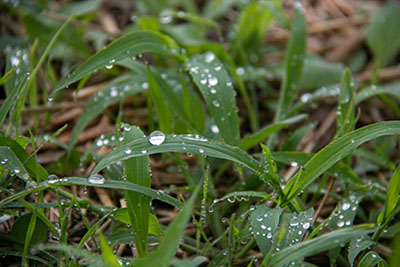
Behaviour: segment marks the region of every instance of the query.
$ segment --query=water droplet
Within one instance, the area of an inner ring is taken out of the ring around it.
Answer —
[[[162,144],[165,140],[166,137],[164,133],[160,131],[155,131],[150,134],[149,139],[150,144],[155,145],[157,146]]]
[[[213,69],[216,71],[220,71],[222,68],[222,66],[220,65],[218,66],[217,66]]]
[[[219,129],[218,126],[216,126],[215,124],[211,126],[211,131],[214,133],[219,133]]]
[[[310,225],[310,224],[311,223],[307,222],[305,223],[304,223],[302,227],[304,227],[302,228],[306,230],[309,229]]]
[[[351,141],[352,145],[355,141],[353,138]]]
[[[338,221],[337,224],[338,227],[343,227],[345,223],[344,221]]]
[[[270,232],[267,234],[267,238],[270,239],[272,238],[272,233]]]
[[[216,100],[215,100],[212,102],[213,106],[218,107],[220,107],[220,103]]]
[[[210,92],[212,93],[210,94],[215,94],[217,92],[215,88],[211,88]]]
[[[305,95],[304,93],[301,97],[301,102],[305,103],[309,101],[311,99],[312,95],[313,94],[307,93]]]
[[[200,82],[200,84],[204,84],[203,85],[207,83],[207,79],[201,79]]]
[[[96,141],[96,145],[97,147],[101,147],[103,145],[103,141],[99,139],[99,140]]]
[[[95,184],[97,185],[106,183],[105,182],[105,178],[102,176],[98,174],[93,174],[95,175],[92,175],[88,178],[88,182],[91,184]]]
[[[216,77],[212,77],[208,79],[208,81],[209,85],[214,86],[218,84],[218,79]]]
[[[114,86],[112,87],[111,88],[110,96],[112,97],[116,97],[118,94],[117,88]]]
[[[49,184],[53,184],[58,182],[59,180],[57,176],[53,174],[49,175],[48,178],[47,183]]]
[[[370,255],[374,258],[376,258],[378,256],[375,254]]]
[[[290,225],[290,226],[294,227],[298,225],[299,224],[299,220],[298,222],[297,218],[295,218],[291,220]]]
[[[214,54],[210,52],[210,53],[207,54],[205,58],[205,62],[208,63],[210,63],[214,61],[215,57],[215,56]]]
[[[159,19],[160,23],[164,24],[168,24],[172,22],[173,18],[171,12],[168,10],[164,10],[166,11],[161,12],[160,17]]]
[[[142,85],[143,90],[144,89],[148,89],[149,87],[149,86],[148,82],[143,82]]]
[[[260,217],[256,218],[257,221],[260,222],[263,220],[263,217]]]
[[[130,148],[126,148],[128,149],[125,149],[124,153],[125,151],[125,154],[131,154],[131,152],[132,152]]]
[[[242,67],[238,67],[236,70],[236,73],[241,76],[244,75],[245,71],[246,70]]]
[[[141,152],[143,154],[147,153],[147,150],[146,149],[142,149]]]
[[[261,225],[261,229],[265,230],[267,227],[265,225]]]
[[[293,167],[297,167],[298,165],[298,163],[294,161],[292,162],[291,163],[292,168]]]
[[[20,172],[20,170],[16,168],[15,170],[14,168],[14,173],[17,174],[21,173]]]
[[[346,211],[347,210],[352,206],[348,203],[343,203],[341,209],[342,207],[342,210]]]
[[[200,147],[199,151],[201,154],[205,152],[205,150],[201,148]]]

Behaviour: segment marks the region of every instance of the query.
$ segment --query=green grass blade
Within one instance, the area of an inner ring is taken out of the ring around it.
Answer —
[[[285,76],[281,88],[279,101],[274,120],[276,122],[286,118],[287,114],[291,107],[292,103],[296,96],[301,77],[306,50],[306,24],[301,4],[295,6],[293,10],[294,18],[293,17],[291,36],[289,40],[288,49],[285,58]]]
[[[337,162],[345,157],[355,150],[359,146],[365,142],[372,140],[381,136],[392,135],[400,135],[400,121],[388,121],[386,122],[381,122],[369,125],[351,132],[335,140],[317,153],[304,165],[304,169],[301,174],[299,173],[290,180],[284,191],[286,195],[284,203],[285,202],[291,199],[311,184],[318,176],[322,174]],[[289,187],[293,189],[289,193],[288,191]]]
[[[112,250],[110,246],[108,245],[107,241],[104,236],[100,231],[98,234],[100,242],[101,249],[102,251],[102,255],[105,263],[110,266],[114,267],[118,267],[122,266],[118,263],[118,258],[114,255]]]
[[[358,265],[358,267],[373,267],[377,265],[380,267],[388,266],[385,260],[378,255],[375,251],[370,251],[361,259]]]
[[[346,69],[343,74],[341,84],[341,88],[339,96],[339,104],[337,110],[337,132],[335,137],[339,137],[347,133],[353,129],[356,121],[354,117],[355,103],[354,82],[353,78],[349,69]]]
[[[311,240],[300,243],[290,247],[287,247],[279,252],[273,255],[270,262],[270,266],[284,266],[292,261],[300,260],[305,257],[314,255],[320,252],[332,249],[332,248],[339,247],[341,243],[346,243],[357,237],[370,233],[374,230],[372,225],[362,225],[344,229],[331,232],[323,235]]]
[[[125,58],[134,56],[146,52],[150,52],[164,54],[173,54],[172,51],[178,47],[171,38],[157,32],[147,31],[139,31],[137,32],[129,33],[115,40],[105,48],[94,55],[87,60],[81,65],[77,69],[58,85],[53,94],[54,94],[63,88],[81,79],[92,72],[106,66],[110,66],[115,63]]]
[[[103,90],[94,95],[86,106],[77,123],[75,124],[68,147],[70,151],[74,146],[78,140],[80,134],[89,123],[97,116],[103,112],[106,107],[122,100],[124,97],[136,94],[143,91],[143,87],[138,84],[134,83],[139,82],[144,79],[143,78],[136,76],[133,78],[131,78],[127,81],[123,78],[113,83],[109,86]]]
[[[0,86],[7,82],[9,78],[10,79],[11,78],[15,70],[15,67],[12,68],[5,73],[0,79]]]
[[[147,70],[147,75],[149,83],[149,92],[153,103],[157,112],[158,120],[159,125],[161,130],[167,133],[172,133],[174,128],[172,115],[171,114],[169,109],[166,104],[164,97],[161,91],[158,83],[153,76],[149,67]]]
[[[199,192],[201,188],[201,184],[200,182],[194,191],[192,196],[182,209],[175,217],[169,226],[163,237],[157,250],[151,253],[146,257],[132,262],[132,266],[158,266],[162,267],[163,266],[167,267],[175,254],[178,247],[180,239],[184,232],[185,226],[187,222],[190,218],[192,211],[193,205]]]
[[[14,174],[21,179],[26,182],[28,182],[29,176],[29,175],[23,164],[9,147],[1,146],[0,147],[0,164],[1,164],[7,169],[8,169]]]
[[[150,198],[135,192],[126,191],[126,198],[128,211],[130,219],[136,247],[139,257],[144,257],[147,253],[147,242],[150,208]],[[150,188],[151,184],[149,170],[150,167],[149,156],[145,155],[141,157],[130,158],[124,161],[124,172],[126,176],[126,181],[135,184]],[[127,143],[144,137],[144,133],[137,127],[130,127],[130,131],[124,131],[124,142]]]
[[[385,202],[385,207],[384,218],[387,219],[389,214],[395,209],[397,204],[399,200],[400,186],[400,166],[398,166],[395,171],[391,179],[388,187],[387,194]]]
[[[307,118],[308,116],[304,114],[301,114],[278,122],[271,125],[269,125],[261,129],[256,133],[252,135],[245,136],[241,142],[241,145],[240,145],[243,150],[247,150],[257,145],[265,139],[271,135],[277,132],[281,129],[291,124],[297,123],[298,122]]]
[[[29,77],[28,75],[23,75],[18,82],[16,87],[15,89],[11,91],[10,95],[9,95],[1,106],[0,109],[0,125],[3,125],[5,119],[7,114],[12,106],[16,101],[18,97],[25,89],[27,85]]]
[[[190,153],[209,156],[229,160],[237,163],[247,168],[259,176],[262,180],[267,181],[275,185],[277,185],[274,179],[268,173],[264,172],[267,166],[264,166],[242,150],[237,147],[233,147],[229,145],[213,140],[206,139],[196,135],[167,135],[164,142],[159,145],[153,145],[149,142],[149,138],[143,138],[123,145],[110,153],[99,162],[92,172],[92,174],[97,173],[107,166],[120,160],[124,160],[129,158],[158,153],[169,152],[173,152]]]
[[[112,212],[109,212],[98,220],[94,225],[92,225],[81,239],[78,245],[77,246],[78,249],[82,248],[82,247],[87,240],[92,236],[101,225],[104,221],[107,217],[108,218],[111,213]]]
[[[369,98],[376,95],[384,94],[388,94],[396,96],[399,98],[400,96],[400,83],[398,82],[394,82],[396,83],[386,84],[383,86],[379,86],[373,85],[364,89],[357,93],[355,100],[356,100],[356,104],[360,103]]]
[[[239,122],[237,114],[237,110],[234,90],[229,76],[223,65],[213,52],[209,52],[202,54],[196,55],[191,58],[187,64],[187,68],[195,83],[199,89],[215,122],[219,129],[221,136],[225,142],[231,145],[239,145]]]

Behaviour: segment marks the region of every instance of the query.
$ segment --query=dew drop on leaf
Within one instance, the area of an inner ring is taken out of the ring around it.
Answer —
[[[105,182],[105,178],[102,176],[98,174],[93,174],[95,175],[92,175],[88,178],[88,182],[91,184],[95,184],[97,185],[106,183]]]
[[[164,133],[160,131],[155,131],[150,134],[149,139],[150,144],[155,145],[157,146],[162,144],[165,140],[166,137]]]

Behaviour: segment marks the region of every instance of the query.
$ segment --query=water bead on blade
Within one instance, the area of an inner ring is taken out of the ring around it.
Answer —
[[[165,141],[166,137],[164,133],[160,131],[155,131],[150,134],[149,139],[150,144],[155,145],[157,146],[162,144]]]
[[[99,184],[104,184],[105,182],[105,178],[102,176],[98,174],[93,174],[95,175],[91,175],[88,179],[88,181],[90,184],[101,185]]]

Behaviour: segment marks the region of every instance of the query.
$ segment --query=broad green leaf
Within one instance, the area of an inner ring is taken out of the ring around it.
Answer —
[[[127,76],[116,81],[109,86],[103,90],[94,95],[86,106],[83,112],[80,116],[78,121],[75,125],[71,137],[69,144],[69,150],[71,150],[74,146],[78,140],[80,134],[91,121],[96,117],[103,112],[106,107],[122,100],[124,97],[132,95],[144,91],[141,85],[144,79],[139,76],[135,76],[126,81]]]
[[[26,182],[28,182],[29,176],[29,175],[24,165],[10,148],[5,146],[0,146],[0,164],[4,166],[7,169],[11,171],[11,173],[15,175],[21,179]]]
[[[251,231],[256,241],[258,246],[263,254],[266,255],[270,251],[273,244],[276,240],[278,238],[280,217],[284,209],[278,207],[273,209],[270,208],[266,205],[259,205],[251,214]]]
[[[24,250],[25,238],[27,234],[27,231],[29,227],[31,219],[33,215],[32,213],[28,213],[21,216],[13,223],[11,233],[11,237],[16,241],[12,244],[17,250],[22,251]],[[35,230],[35,234],[31,238],[29,243],[32,245],[45,242],[48,238],[48,232],[47,234],[48,229],[45,223],[38,219],[36,222],[34,230]]]
[[[86,0],[88,1],[78,2],[68,3],[63,5],[63,6],[56,11],[59,13],[68,16],[73,15],[78,16],[86,14],[95,11],[101,2],[101,0]]]
[[[266,167],[242,150],[237,147],[233,147],[229,145],[213,140],[206,139],[197,135],[166,135],[164,141],[159,145],[154,145],[149,142],[150,138],[149,137],[134,141],[124,145],[114,150],[101,160],[91,173],[93,174],[98,172],[107,166],[112,164],[120,160],[124,160],[129,158],[158,153],[169,152],[173,152],[190,153],[209,156],[229,160],[237,163],[247,168],[259,176],[262,180],[267,181],[275,186],[281,183],[264,171]]]
[[[178,47],[173,40],[166,36],[156,32],[146,31],[139,31],[137,32],[129,33],[115,40],[105,48],[94,55],[87,60],[81,65],[77,69],[58,85],[53,94],[65,87],[81,79],[90,73],[106,66],[111,66],[115,63],[125,58],[134,56],[145,52],[149,52],[165,54],[172,54],[172,51]]]
[[[312,222],[312,217],[314,213],[313,207],[307,210],[297,214],[293,213],[283,213],[281,220],[280,227],[285,227],[285,235],[278,245],[278,247],[280,250],[286,247],[295,245],[301,241],[307,231],[311,226]]]
[[[340,82],[341,76],[344,69],[343,64],[336,64],[328,63],[319,57],[313,56],[305,58],[304,65],[300,85],[301,88],[311,90],[325,86],[335,84]]]
[[[169,266],[170,262],[174,256],[178,248],[180,239],[184,232],[185,226],[190,218],[192,213],[193,205],[201,188],[200,183],[199,183],[188,202],[184,206],[180,212],[176,215],[174,219],[170,224],[161,241],[157,249],[153,252],[149,253],[146,257],[132,261],[132,265],[136,267],[141,266],[145,267],[148,266],[156,266],[165,267]]]
[[[400,48],[400,35],[398,34],[398,30],[400,27],[400,18],[398,14],[400,13],[400,4],[396,3],[389,3],[380,11],[374,16],[371,22],[366,31],[366,35],[367,43],[369,47],[372,51],[377,61],[378,67],[379,68],[385,67],[394,56],[396,55]]]
[[[136,247],[139,257],[144,257],[147,253],[147,239],[149,222],[150,206],[150,198],[142,195],[139,193],[129,191],[125,191],[125,195],[127,203],[128,212],[130,219]],[[126,177],[126,181],[138,185],[145,187],[150,188],[151,184],[149,171],[150,169],[149,155],[144,155],[144,156],[127,159],[124,162],[124,173]],[[124,130],[124,142],[125,144],[135,140],[143,138],[144,134],[139,127],[131,126],[125,124],[124,128],[129,127],[130,131]]]
[[[114,267],[119,267],[121,266],[118,261],[118,259],[113,253],[112,248],[108,245],[107,241],[101,232],[99,232],[98,235],[100,240],[100,244],[102,252],[101,254],[102,254],[104,261],[107,265]]]
[[[339,97],[339,104],[337,110],[337,131],[335,137],[339,137],[353,130],[356,121],[354,117],[355,101],[354,94],[355,96],[354,89],[354,82],[353,78],[349,69],[346,69],[343,74],[341,83],[341,87]]]
[[[317,254],[323,251],[326,251],[339,246],[343,243],[347,243],[353,239],[364,235],[370,233],[374,231],[373,226],[374,225],[369,224],[365,225],[361,225],[339,230],[333,231],[308,241],[305,241],[290,247],[286,247],[286,248],[274,254],[269,262],[270,266],[286,266],[289,262],[303,259],[303,258]]]
[[[351,132],[333,141],[328,145],[313,156],[304,166],[303,171],[292,178],[284,189],[285,197],[284,202],[290,200],[307,187],[319,176],[325,172],[337,162],[345,157],[355,150],[359,146],[365,142],[372,140],[381,136],[392,135],[400,135],[400,121],[387,121],[385,122],[381,122],[369,125]],[[289,192],[287,191],[291,188],[293,189]]]
[[[395,171],[391,179],[388,187],[387,194],[385,202],[385,210],[384,214],[385,220],[391,212],[395,209],[397,204],[399,200],[400,186],[400,166],[398,166]]]
[[[353,223],[353,221],[357,212],[359,202],[359,198],[358,198],[353,195],[348,198],[344,198],[340,201],[330,217],[328,224],[328,228],[331,230],[335,230],[340,228],[347,227],[351,226]]]
[[[351,240],[348,250],[348,259],[351,266],[353,266],[354,261],[360,252],[361,252],[369,247],[371,247],[376,244],[375,242],[367,238],[367,236],[362,236],[358,238]]]
[[[269,125],[261,129],[256,133],[251,135],[245,136],[241,142],[241,147],[243,150],[247,150],[257,145],[271,135],[277,132],[281,129],[291,124],[297,123],[298,122],[307,118],[308,116],[304,114],[301,114],[278,122],[271,125]]]
[[[286,118],[291,107],[292,103],[296,96],[300,82],[306,50],[306,24],[301,4],[294,4],[295,8],[293,10],[294,15],[292,25],[291,36],[289,40],[288,49],[285,58],[285,76],[281,86],[279,102],[275,116],[275,122],[279,122],[281,120]]]
[[[192,57],[186,65],[189,72],[200,91],[216,124],[220,131],[221,136],[225,142],[231,145],[239,145],[239,124],[235,96],[235,92],[232,86],[232,83],[224,66],[219,60],[214,53],[208,52],[203,54],[199,54]]]
[[[358,267],[373,267],[379,264],[380,267],[388,266],[385,260],[378,254],[374,251],[370,251],[361,259],[358,265]]]
[[[171,114],[169,109],[166,104],[166,102],[163,95],[162,94],[160,87],[158,83],[153,76],[152,72],[151,71],[149,67],[147,70],[147,75],[149,83],[149,92],[153,103],[157,112],[158,119],[158,123],[160,127],[161,130],[167,133],[172,133],[174,128],[172,115]]]

